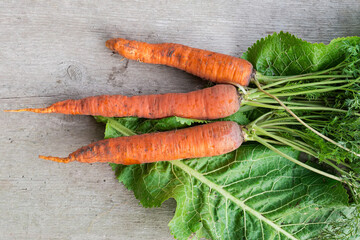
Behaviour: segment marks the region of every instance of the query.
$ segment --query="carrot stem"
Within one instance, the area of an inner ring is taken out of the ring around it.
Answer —
[[[342,179],[335,176],[327,173],[315,168],[308,165],[286,154],[269,144],[261,138],[257,136],[254,136],[254,140],[262,144],[270,149],[274,151],[283,157],[284,157],[292,162],[305,168],[309,170],[319,174],[337,181],[344,182]]]
[[[120,133],[124,135],[125,136],[129,136],[137,134],[135,133],[118,122],[112,118],[107,118],[108,124],[109,122],[111,126]]]
[[[278,98],[276,96],[272,95],[264,90],[263,90],[258,81],[255,81],[255,83],[259,90],[269,96],[275,99],[285,110],[303,125],[316,134],[324,139],[340,148],[341,148],[355,155],[360,157],[360,154],[351,150],[346,147],[341,145],[333,140],[324,135],[313,128],[311,127],[303,121]]]

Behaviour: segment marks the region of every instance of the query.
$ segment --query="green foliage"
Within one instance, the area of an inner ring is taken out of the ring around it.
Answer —
[[[245,125],[249,123],[250,121],[247,115],[250,113],[246,114],[240,111],[237,112],[225,118],[219,119],[217,120],[222,121],[232,121],[236,122],[240,125]]]
[[[327,121],[325,125],[319,130],[324,134],[331,137],[332,139],[355,152],[359,152],[360,140],[360,118],[355,116],[348,116],[338,115],[336,116],[328,116],[331,121]],[[321,155],[319,156],[320,160],[325,160],[323,159],[330,158],[335,159],[339,162],[345,162],[352,163],[358,166],[360,163],[358,162],[359,158],[353,154],[349,153],[342,149],[337,148],[321,139],[317,136],[313,136],[312,135],[313,139],[317,139],[315,146],[321,149]],[[359,167],[354,167],[355,170]],[[359,175],[360,171],[357,172]]]
[[[161,131],[165,131],[169,130],[178,129],[201,123],[205,123],[208,121],[201,120],[181,118],[182,117],[171,117],[160,119],[148,119],[133,117],[116,118],[112,118],[97,116],[94,118],[99,122],[107,123],[112,122],[112,124],[106,124],[105,135],[107,138],[111,138],[115,136],[118,136],[119,132],[124,135],[126,135],[120,129],[116,129],[118,125],[120,128],[124,127],[136,133],[144,133]],[[241,122],[241,117],[234,114],[233,118],[238,118]]]
[[[353,207],[348,207],[348,198],[345,190],[340,183],[316,174],[289,162],[272,151],[258,145],[248,144],[233,152],[221,156],[181,161],[162,162],[128,166],[112,164],[115,173],[120,182],[124,183],[127,188],[133,190],[136,197],[144,207],[160,206],[164,201],[170,198],[175,198],[177,205],[174,217],[169,224],[172,234],[179,239],[188,239],[193,232],[198,238],[202,237],[214,239],[306,239],[317,236],[328,224],[337,221],[345,221],[350,212],[354,211]],[[280,147],[281,150],[294,157],[298,157],[299,153],[287,147]],[[127,119],[116,119],[123,123]],[[110,121],[106,128],[112,128]],[[111,135],[112,138],[123,134]]]
[[[360,171],[359,150],[360,140],[359,136],[360,124],[359,120],[360,100],[360,37],[337,38],[331,41],[328,45],[316,43],[312,44],[297,38],[291,34],[279,32],[260,40],[247,50],[243,57],[251,62],[258,71],[257,78],[267,93],[252,90],[254,97],[246,96],[255,102],[268,102],[267,108],[275,108],[279,106],[278,102],[274,100],[277,96],[280,100],[299,117],[306,116],[306,122],[323,135],[322,138],[309,128],[298,124],[300,122],[291,123],[292,130],[288,128],[284,131],[277,131],[281,126],[276,129],[271,128],[267,131],[273,132],[284,139],[282,143],[300,144],[299,149],[307,150],[303,152],[310,152],[322,162],[333,168],[344,178],[350,178],[354,180],[352,186],[357,186],[360,178]],[[333,142],[323,139],[330,138]],[[339,166],[333,164],[343,164]]]
[[[353,44],[349,43],[348,42],[345,46],[347,50],[346,55],[346,62],[349,64],[344,68],[343,72],[346,74],[350,74],[354,76],[356,78],[360,77],[360,58],[359,60],[360,54],[360,43]]]
[[[360,43],[360,37],[356,37],[338,38],[333,40],[327,45],[320,43],[310,43],[296,37],[288,33],[281,32],[279,33],[275,33],[259,40],[252,46],[248,50],[242,57],[252,63],[255,69],[263,75],[272,76],[285,76],[301,74],[319,71],[335,66],[343,61],[346,57],[348,47]]]

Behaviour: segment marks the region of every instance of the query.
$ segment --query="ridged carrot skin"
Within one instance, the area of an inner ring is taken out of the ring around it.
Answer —
[[[177,68],[202,78],[218,83],[230,83],[235,85],[248,86],[253,73],[253,67],[251,63],[243,59],[223,54],[195,48],[179,44],[171,43],[150,44],[145,42],[133,41],[121,38],[117,38],[115,39],[111,39],[106,42],[106,46],[110,49],[117,52],[126,58],[152,64],[161,64]]]
[[[86,163],[103,162],[108,162],[127,165],[191,158],[196,158],[214,156],[224,154],[237,149],[243,142],[243,134],[241,128],[237,123],[229,121],[221,121],[178,130],[115,138],[101,140],[79,149],[72,153],[66,158],[51,157],[39,156],[40,158],[65,163],[75,161]]]
[[[11,112],[29,111],[39,113],[56,113],[80,115],[97,115],[109,117],[119,117],[134,116],[153,119],[173,116],[177,116],[186,118],[203,119],[216,119],[228,116],[238,111],[240,104],[240,100],[236,89],[233,85],[223,84],[187,93],[175,93],[135,96],[129,97],[121,95],[107,95],[97,96],[76,100],[67,100],[55,103],[48,107],[44,108],[30,108],[15,110],[5,110]]]

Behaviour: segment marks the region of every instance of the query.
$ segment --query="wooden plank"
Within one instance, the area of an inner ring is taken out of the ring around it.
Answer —
[[[27,1],[7,1],[0,2],[0,109],[44,106],[59,100],[102,94],[125,94],[129,95],[172,92],[185,92],[203,87],[205,82],[181,71],[164,66],[148,65],[133,61],[121,60],[120,56],[112,54],[104,45],[106,39],[119,36],[152,42],[175,42],[238,56],[258,39],[276,31],[288,31],[312,42],[329,42],[332,38],[360,34],[360,5],[358,0],[334,1],[220,1],[126,1]],[[153,209],[142,208],[132,194],[116,181],[108,164],[86,164],[74,163],[65,165],[39,160],[37,154],[64,156],[81,146],[102,138],[104,128],[90,117],[84,116],[41,115],[29,113],[0,113],[1,128],[0,134],[0,231],[3,239],[172,239],[167,226],[173,215],[176,204],[173,200],[166,201],[161,208]]]

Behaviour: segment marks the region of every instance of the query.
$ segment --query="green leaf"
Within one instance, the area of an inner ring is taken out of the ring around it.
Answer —
[[[250,121],[248,117],[244,112],[239,111],[225,118],[219,119],[219,121],[233,121],[239,124],[240,125],[245,125],[249,123]]]
[[[208,121],[202,120],[192,119],[188,119],[175,116],[161,119],[147,119],[134,117],[112,118],[100,116],[96,116],[95,119],[99,122],[106,123],[105,134],[105,138],[110,138],[118,136],[126,136],[130,134],[129,133],[124,127],[136,133],[144,133],[160,131],[165,131],[174,129],[178,129],[201,123],[205,123]],[[239,115],[238,117],[238,121],[246,121],[245,114],[241,120]]]
[[[221,156],[181,161],[162,162],[128,166],[111,164],[119,181],[125,184],[127,188],[133,190],[136,197],[144,207],[160,206],[166,199],[173,198],[178,202],[174,217],[169,224],[172,234],[179,239],[187,239],[194,233],[197,238],[228,239],[306,239],[316,236],[329,224],[346,218],[353,209],[348,207],[348,195],[340,183],[313,173],[290,162],[264,147],[252,144],[245,144],[236,151]],[[297,159],[299,153],[285,147],[279,147],[282,151]],[[106,137],[117,137],[112,130]],[[108,121],[107,128],[111,127],[114,122]]]
[[[349,45],[355,45],[360,43],[360,37],[354,37],[338,38],[333,40],[327,45],[320,43],[310,43],[294,36],[288,33],[280,32],[259,40],[244,53],[242,57],[251,62],[256,70],[264,75],[273,76],[282,76],[302,74],[319,71],[336,65],[345,59],[345,56]]]

